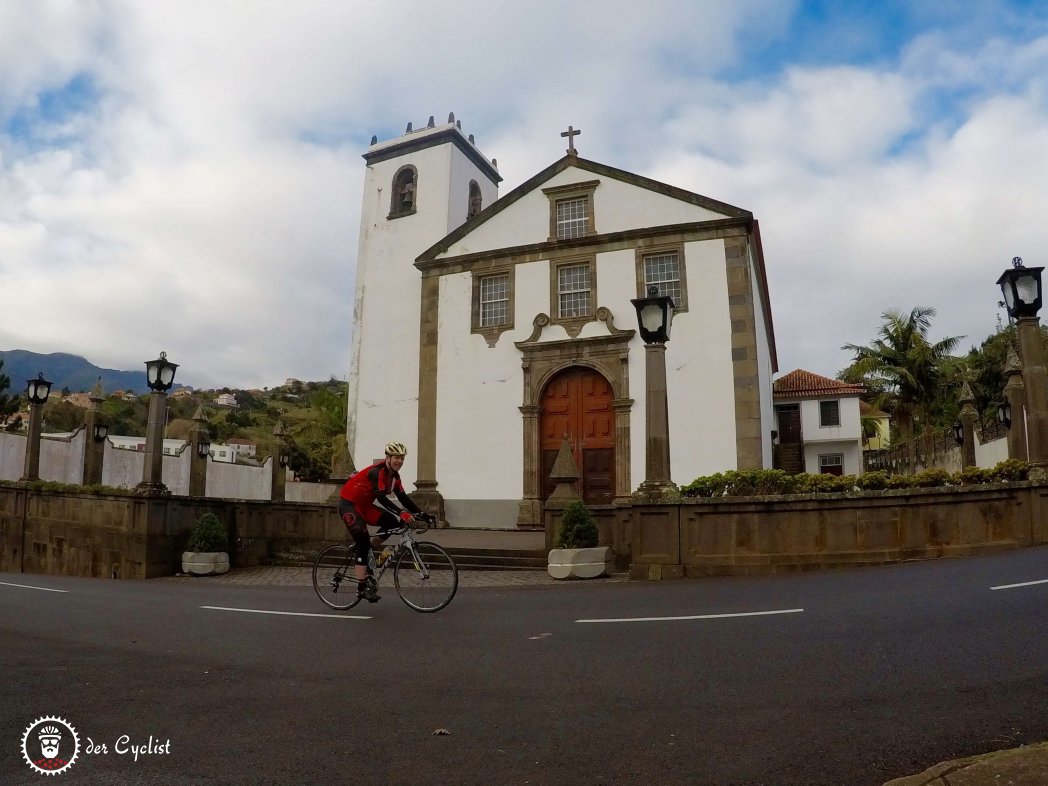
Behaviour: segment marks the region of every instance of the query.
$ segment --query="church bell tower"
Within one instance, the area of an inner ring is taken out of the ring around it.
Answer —
[[[487,160],[451,114],[446,124],[437,126],[432,115],[426,127],[414,130],[409,122],[405,134],[382,143],[374,136],[367,152],[356,270],[347,413],[347,444],[358,470],[381,456],[387,441],[404,441],[409,450],[401,475],[409,492],[413,483],[425,496],[436,492],[435,467],[419,465],[418,433],[420,378],[420,344],[427,340],[421,320],[422,275],[413,262],[423,252],[497,199],[500,178],[493,160]]]

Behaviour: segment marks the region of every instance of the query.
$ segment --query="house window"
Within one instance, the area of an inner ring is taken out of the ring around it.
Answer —
[[[417,172],[414,166],[406,165],[398,170],[393,180],[390,212],[388,218],[396,218],[416,213],[417,183]]]
[[[557,289],[558,299],[557,314],[559,319],[571,319],[588,316],[591,312],[591,270],[587,263],[577,265],[564,265],[557,268]]]
[[[480,327],[489,327],[508,324],[509,286],[509,273],[500,273],[495,275],[480,277],[480,290],[479,294],[480,302]]]
[[[585,237],[596,234],[594,212],[593,194],[600,181],[589,181],[542,189],[550,201],[550,231],[549,240],[564,240]]]
[[[820,474],[830,474],[840,476],[843,474],[843,454],[827,454],[819,456],[819,470]]]
[[[470,181],[467,218],[472,218],[481,212],[482,208],[482,194],[479,186],[476,181]]]
[[[836,427],[840,426],[840,422],[839,401],[820,401],[820,426],[825,427]]]
[[[656,286],[659,296],[668,296],[673,299],[676,312],[687,311],[687,292],[683,250],[683,246],[674,246],[666,248],[647,248],[637,249],[637,275],[638,297],[648,297],[649,286]]]

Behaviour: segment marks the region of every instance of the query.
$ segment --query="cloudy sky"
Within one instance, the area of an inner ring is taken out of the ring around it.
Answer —
[[[965,335],[964,349],[993,332],[1001,315],[996,279],[1016,254],[1029,265],[1048,265],[1048,4],[986,0],[791,2],[787,0],[530,2],[266,1],[0,0],[0,348],[80,354],[104,368],[139,369],[162,349],[180,366],[178,381],[195,386],[273,387],[288,377],[320,379],[348,374],[353,284],[365,150],[373,133],[385,139],[453,111],[487,157],[498,158],[504,194],[564,154],[560,131],[574,124],[581,155],[748,209],[761,221],[781,373],[800,368],[831,376],[850,362],[841,344],[870,342],[886,308],[936,307],[932,338]]]

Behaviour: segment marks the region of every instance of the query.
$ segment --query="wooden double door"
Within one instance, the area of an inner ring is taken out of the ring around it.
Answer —
[[[549,477],[566,434],[580,475],[576,489],[586,504],[598,505],[611,504],[615,494],[615,416],[612,386],[600,373],[585,367],[572,367],[557,374],[546,386],[541,396],[540,447],[541,454],[539,488],[543,490],[543,499],[547,499],[557,485]]]

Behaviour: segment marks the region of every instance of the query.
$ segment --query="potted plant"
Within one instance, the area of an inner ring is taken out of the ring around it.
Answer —
[[[223,574],[229,570],[229,556],[225,550],[228,545],[228,535],[225,527],[213,513],[204,513],[197,520],[190,531],[189,548],[182,556],[182,569],[184,573],[203,576]]]
[[[613,558],[610,547],[598,547],[599,533],[594,518],[581,500],[575,499],[568,503],[563,512],[561,526],[554,545],[548,556],[548,572],[555,579],[580,578],[596,578],[604,575],[609,571]]]

